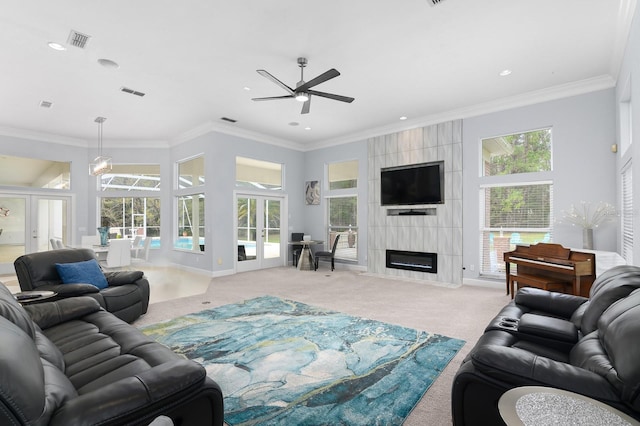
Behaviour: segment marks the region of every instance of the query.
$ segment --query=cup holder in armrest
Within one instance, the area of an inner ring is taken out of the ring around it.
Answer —
[[[501,317],[498,322],[498,325],[502,328],[514,331],[518,331],[518,326],[519,320],[514,318],[506,317]]]

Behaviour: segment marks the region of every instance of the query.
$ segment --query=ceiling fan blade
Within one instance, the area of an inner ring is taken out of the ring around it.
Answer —
[[[296,92],[303,92],[310,88],[340,75],[340,73],[335,69],[331,69],[296,88]]]
[[[258,74],[268,79],[274,83],[281,87],[289,93],[292,94],[294,93],[294,90],[282,82],[265,70],[259,69],[261,70],[257,70]]]
[[[272,100],[287,99],[291,99],[295,97],[292,95],[286,95],[284,96],[268,97],[252,98],[253,101],[263,101]]]
[[[304,102],[301,112],[301,114],[308,114],[310,110],[310,106],[311,96],[309,96],[308,100]]]
[[[354,98],[324,92],[320,92],[311,90],[307,90],[307,93],[310,94],[335,100],[350,103],[354,101]]]

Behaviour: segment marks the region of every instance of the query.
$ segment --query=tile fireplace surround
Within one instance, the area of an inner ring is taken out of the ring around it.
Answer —
[[[422,280],[435,281],[455,285],[462,285],[462,119],[368,139],[368,201],[368,273]],[[382,168],[430,162],[444,160],[445,199],[443,204],[423,206],[380,206],[380,172]],[[386,268],[386,250],[390,250],[437,253],[437,274],[423,272],[390,268]],[[429,210],[429,214],[414,215],[397,214],[398,210],[425,209]]]

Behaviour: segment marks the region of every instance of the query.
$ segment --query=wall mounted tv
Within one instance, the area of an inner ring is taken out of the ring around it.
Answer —
[[[435,204],[444,204],[444,161],[433,162],[381,169],[381,205],[385,206],[400,205]]]

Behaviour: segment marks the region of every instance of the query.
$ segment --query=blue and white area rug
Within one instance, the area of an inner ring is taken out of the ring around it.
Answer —
[[[143,332],[177,352],[204,365],[209,376],[219,384],[224,395],[225,422],[231,425],[400,425],[437,377],[464,344],[462,340],[352,316],[270,296],[265,296],[180,317],[142,328]]]

